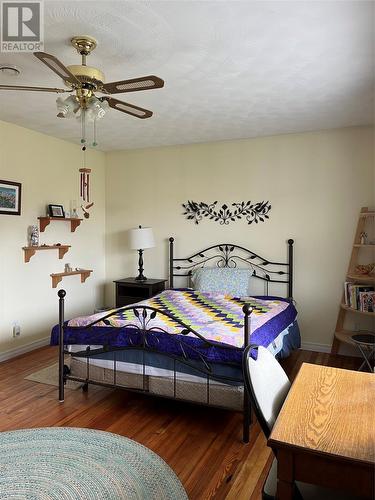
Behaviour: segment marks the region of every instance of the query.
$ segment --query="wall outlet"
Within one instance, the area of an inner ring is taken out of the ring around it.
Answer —
[[[13,328],[13,337],[15,338],[20,336],[21,334],[21,328],[19,324],[18,323],[14,323]]]

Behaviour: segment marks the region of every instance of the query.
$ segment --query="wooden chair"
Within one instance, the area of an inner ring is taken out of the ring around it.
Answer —
[[[245,349],[243,357],[243,370],[245,385],[245,390],[247,390],[251,404],[261,428],[267,439],[270,435],[275,422],[291,386],[290,382],[285,372],[274,356],[265,347],[254,345],[250,345]],[[295,500],[351,500],[356,498],[339,491],[323,488],[305,483],[296,482],[294,496]],[[273,462],[270,471],[263,487],[262,495],[264,500],[272,500],[276,498],[277,480],[277,456]],[[253,359],[250,354],[252,350],[257,351],[257,360]]]

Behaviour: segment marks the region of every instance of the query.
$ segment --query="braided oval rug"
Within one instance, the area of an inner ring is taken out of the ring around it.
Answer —
[[[172,469],[156,454],[142,445],[130,439],[107,432],[80,428],[55,427],[51,428],[27,429],[0,433],[0,499],[25,500],[113,500],[121,499],[136,500],[187,500],[186,492]]]

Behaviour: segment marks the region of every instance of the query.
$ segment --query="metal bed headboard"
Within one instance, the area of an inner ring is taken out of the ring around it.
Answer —
[[[174,258],[174,237],[169,237],[169,282],[170,288],[174,288],[174,277],[184,277],[189,278],[195,269],[203,267],[207,264],[221,268],[235,268],[242,264],[252,269],[252,277],[266,282],[266,295],[269,295],[269,283],[279,283],[287,285],[287,298],[293,300],[293,249],[294,239],[288,239],[288,258],[287,262],[275,262],[264,258],[252,251],[236,244],[227,243],[214,245],[207,248],[188,257],[182,258]]]

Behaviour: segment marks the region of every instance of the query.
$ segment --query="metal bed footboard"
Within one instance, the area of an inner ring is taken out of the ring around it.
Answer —
[[[157,395],[157,397],[165,397],[171,399],[183,399],[176,396],[177,363],[183,364],[200,373],[206,380],[206,402],[197,402],[193,400],[189,402],[205,406],[217,406],[210,401],[211,384],[213,380],[229,384],[234,382],[243,384],[243,380],[214,374],[212,365],[203,349],[218,346],[222,349],[235,350],[241,353],[243,349],[233,346],[215,343],[206,339],[188,325],[180,321],[170,313],[150,306],[138,305],[131,305],[117,309],[84,327],[69,327],[70,330],[79,329],[89,329],[122,311],[131,311],[134,315],[134,322],[128,325],[129,333],[129,345],[122,347],[105,346],[101,349],[92,349],[88,348],[84,351],[71,353],[65,350],[65,327],[64,308],[66,294],[65,290],[59,290],[58,294],[59,298],[59,401],[63,403],[65,395],[65,384],[68,379],[83,383],[82,390],[87,390],[89,384],[115,388],[122,388],[134,392],[154,395],[146,385],[146,366],[144,352],[160,354],[173,360],[173,396]],[[136,388],[117,383],[116,356],[117,351],[141,350],[143,354],[142,373],[142,388]],[[90,357],[104,353],[113,353],[114,371],[113,383],[103,382],[90,379]],[[64,364],[64,357],[67,353],[77,358],[85,359],[87,368],[85,378],[77,377],[70,375],[68,367]],[[251,421],[251,412],[247,393],[244,388],[243,397],[243,442],[249,442],[249,429]],[[157,315],[165,316],[174,321],[179,330],[179,334],[171,334],[159,326],[152,325]],[[250,335],[250,322],[251,308],[246,304],[242,308],[244,315],[244,346],[249,345]],[[175,353],[167,353],[157,349],[159,341],[158,334],[168,335],[175,348]],[[198,348],[184,341],[187,335],[194,337],[202,341]]]

